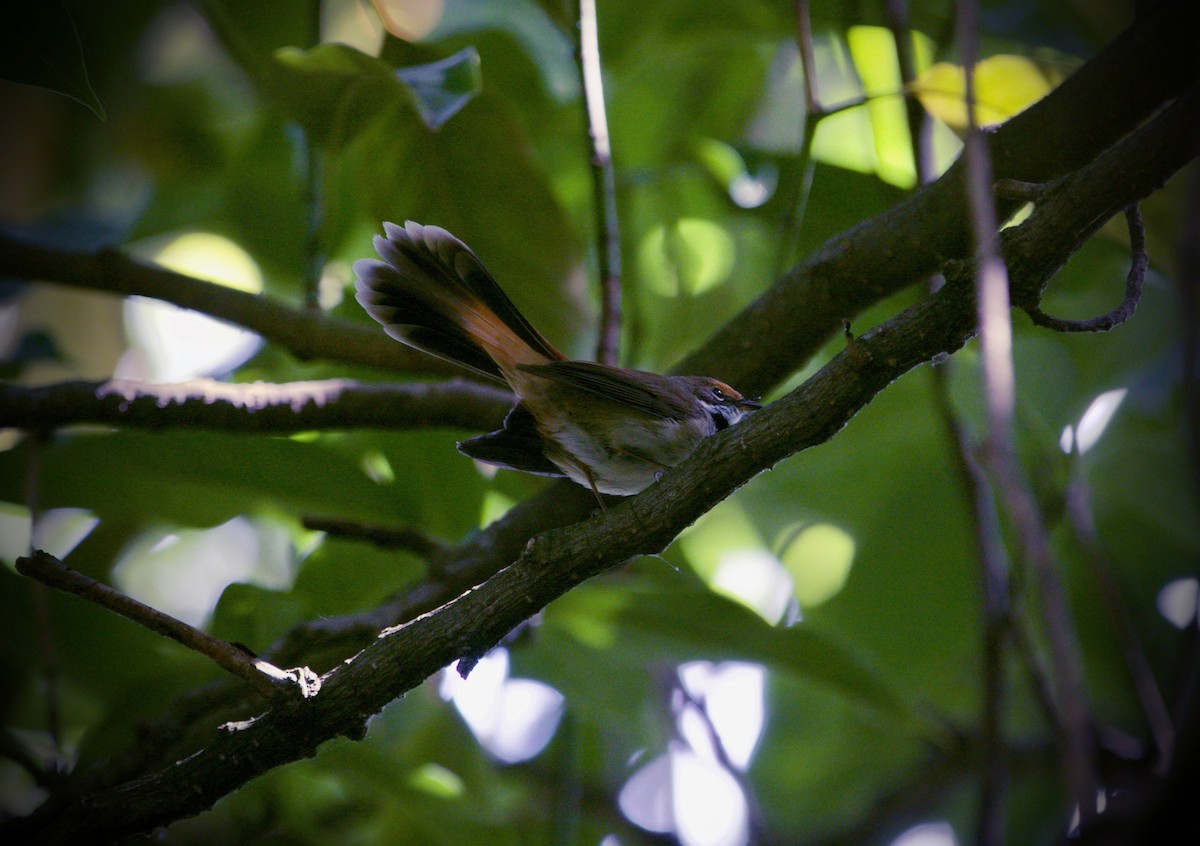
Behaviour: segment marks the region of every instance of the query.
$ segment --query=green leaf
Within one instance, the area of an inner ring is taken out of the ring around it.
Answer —
[[[129,430],[110,434],[81,432],[61,436],[44,450],[43,503],[45,507],[67,506],[89,508],[102,519],[148,519],[156,522],[202,527],[215,525],[239,514],[279,508],[295,514],[316,513],[384,522],[394,516],[398,492],[370,480],[357,465],[357,457],[332,448],[329,441],[306,443],[284,438],[239,437],[209,432],[177,430],[155,434]],[[0,496],[14,502],[22,499],[19,488],[24,447],[0,453]]]
[[[580,250],[562,207],[551,192],[545,170],[531,152],[528,135],[505,102],[489,90],[436,135],[395,110],[365,131],[343,158],[337,178],[354,186],[354,195],[370,221],[410,219],[444,227],[468,243],[532,323],[570,354],[587,354],[570,348],[571,339],[587,345],[589,340],[578,328],[591,322],[580,316],[580,299],[572,299],[566,284]],[[364,238],[359,256],[372,254],[369,240]],[[372,223],[371,232],[379,231],[378,223]]]
[[[482,87],[479,55],[475,47],[469,46],[448,58],[427,64],[398,69],[395,73],[398,79],[407,86],[413,97],[419,114],[428,129],[435,131],[445,124],[479,93]]]
[[[264,86],[268,93],[289,116],[301,124],[310,138],[318,143],[335,149],[351,140],[378,115],[409,104],[407,91],[384,62],[343,44],[322,44],[310,50],[288,47],[277,50],[265,74]]]
[[[739,660],[760,662],[772,670],[782,671],[829,688],[859,704],[893,718],[916,717],[911,702],[855,650],[840,641],[803,623],[792,627],[773,627],[742,605],[712,592],[691,578],[664,576],[665,566],[648,560],[637,584],[613,589],[594,585],[559,600],[548,613],[548,620],[580,634],[596,646],[603,644],[602,628],[613,627],[612,648],[638,655],[671,656],[670,660]],[[608,590],[620,591],[624,596],[604,597]],[[585,620],[575,618],[583,613]]]
[[[79,37],[70,14],[62,0],[50,0],[46,2],[23,4],[21,14],[10,11],[0,32],[0,78],[45,89],[71,98],[92,110],[100,120],[106,120],[106,111],[90,82]]]
[[[999,124],[1027,108],[1052,90],[1066,75],[1062,67],[1016,55],[995,55],[982,60],[975,66],[974,77],[976,89],[976,122],[983,126]],[[922,103],[929,112],[960,133],[966,130],[967,119],[964,72],[962,67],[948,62],[941,62],[928,69],[915,83],[914,87]]]
[[[265,88],[287,114],[301,124],[311,139],[335,150],[354,138],[367,126],[382,116],[415,108],[428,130],[438,130],[481,91],[480,55],[470,46],[443,60],[393,71],[386,63],[343,44],[322,44],[308,51],[288,46],[276,51],[266,73]]]

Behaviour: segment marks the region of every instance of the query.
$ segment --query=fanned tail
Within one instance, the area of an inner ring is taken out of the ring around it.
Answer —
[[[376,236],[373,244],[383,260],[363,259],[354,263],[357,302],[394,338],[423,351],[467,367],[496,380],[507,382],[506,372],[514,372],[518,365],[536,365],[566,358],[526,321],[470,248],[444,229],[408,221],[402,228],[392,223],[384,223],[385,236]]]

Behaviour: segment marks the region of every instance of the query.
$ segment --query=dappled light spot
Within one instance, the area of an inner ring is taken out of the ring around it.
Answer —
[[[349,263],[341,260],[335,260],[327,263],[323,269],[318,284],[318,305],[322,311],[331,311],[340,305],[344,299],[349,286],[353,285],[354,276]]]
[[[691,566],[713,590],[752,609],[772,625],[779,623],[793,608],[791,579],[778,560],[767,550],[764,539],[741,505],[733,500],[726,500],[701,518],[680,536],[678,543],[685,553]]]
[[[790,575],[795,596],[802,610],[812,608],[828,600],[842,590],[846,583],[854,558],[856,547],[853,537],[840,527],[826,522],[789,530],[790,537],[785,543],[781,556],[783,566]]]
[[[506,649],[496,648],[480,660],[464,680],[454,667],[443,671],[439,691],[444,700],[452,701],[481,746],[491,755],[505,763],[516,763],[536,757],[552,739],[563,713],[565,700],[561,693],[545,683],[536,680],[509,677],[509,656]]]
[[[156,300],[131,296],[124,303],[125,323],[131,346],[116,367],[115,377],[157,382],[177,382],[199,377],[225,374],[244,362],[260,348],[263,340],[257,335],[194,311]],[[259,267],[246,252],[227,238],[209,233],[189,233],[173,238],[157,249],[136,251],[169,269],[249,293],[261,293],[263,284]]]
[[[148,251],[137,248],[136,253],[151,259],[163,267],[220,285],[253,294],[263,293],[263,279],[259,267],[246,251],[225,236],[205,232],[190,232],[169,238],[165,243],[158,242]]]
[[[740,846],[748,842],[748,810],[744,794],[734,777],[725,769],[686,750],[672,750],[672,796],[675,809],[675,831],[681,842],[689,846]]]
[[[372,9],[359,0],[329,0],[320,4],[321,22],[321,43],[337,43],[347,45],[369,55],[377,55],[384,41],[386,31],[378,15],[372,13]]]
[[[0,503],[0,559],[11,566],[17,557],[28,555],[32,549],[40,549],[60,559],[64,558],[89,535],[100,521],[91,511],[81,508],[54,508],[41,513],[35,531],[31,526],[31,519],[28,507],[11,503]]]
[[[1067,67],[1037,62],[1022,56],[1001,54],[985,58],[976,64],[974,74],[976,123],[981,126],[990,126],[1004,122],[1046,95],[1066,76]],[[961,65],[941,61],[931,67],[917,79],[913,87],[920,101],[927,111],[958,132],[966,131],[967,113],[965,102],[965,74]]]
[[[728,554],[751,549],[765,548],[766,544],[761,534],[742,505],[735,499],[727,499],[705,514],[681,534],[677,543],[684,551],[691,566],[701,577],[710,582],[713,576]]]
[[[772,162],[763,162],[752,174],[740,152],[734,146],[713,138],[706,138],[697,143],[696,154],[700,162],[727,192],[731,200],[741,208],[748,209],[756,208],[767,202],[774,194],[778,181],[778,168]]]
[[[285,589],[291,584],[294,574],[294,563],[285,528],[278,525],[236,517],[211,529],[150,530],[142,533],[120,556],[114,568],[113,577],[118,589],[161,611],[195,626],[206,625],[225,587],[235,582],[252,583],[268,589]]]
[[[465,786],[462,779],[452,771],[441,765],[430,762],[422,765],[413,771],[408,780],[409,787],[435,797],[445,799],[453,799],[461,797],[465,792]]]
[[[693,701],[680,711],[680,733],[698,753],[707,750],[706,758],[718,761],[706,726],[696,721],[703,718],[712,728],[729,763],[741,771],[747,770],[765,723],[765,668],[758,664],[734,661],[717,663],[698,661],[682,664],[677,671],[683,688]],[[696,714],[696,703],[701,703],[705,713],[703,717]]]
[[[1080,805],[1077,801],[1073,807],[1067,831],[1068,839],[1074,839],[1078,837],[1081,818]],[[1100,815],[1104,814],[1107,809],[1107,794],[1104,788],[1096,788],[1095,795],[1095,803],[1094,810],[1095,814]]]
[[[664,753],[640,768],[628,779],[618,795],[618,804],[622,812],[631,822],[648,831],[656,833],[670,833],[674,828],[674,814],[670,789],[671,777],[671,755]]]
[[[753,663],[692,661],[678,666],[679,686],[673,692],[677,739],[670,741],[666,750],[633,773],[617,797],[620,808],[630,821],[650,832],[673,833],[684,846],[741,846],[749,841],[748,804],[736,774],[747,770],[765,723],[764,697],[766,668]]]
[[[958,842],[954,834],[953,828],[946,822],[921,823],[909,829],[892,841],[891,846],[958,846]]]
[[[337,401],[344,391],[356,384],[348,380],[325,380],[309,382],[291,382],[283,384],[257,381],[234,383],[222,382],[212,379],[195,379],[147,388],[145,383],[132,380],[112,379],[102,384],[95,392],[97,400],[120,396],[123,407],[145,397],[152,397],[159,408],[167,408],[199,399],[206,404],[224,403],[253,410],[286,405],[297,414],[310,405],[319,408]],[[297,441],[314,442],[320,434],[314,431],[294,433],[291,437]]]
[[[387,456],[378,450],[372,450],[364,453],[360,460],[360,466],[366,476],[378,484],[392,484],[395,480],[395,472]]]
[[[516,503],[513,499],[498,491],[489,489],[484,495],[480,510],[479,527],[483,528],[504,516]],[[476,465],[482,465],[479,461]]]
[[[893,33],[885,27],[871,26],[853,26],[847,30],[847,43],[858,75],[868,99],[863,108],[869,118],[875,158],[874,171],[883,181],[910,189],[917,183],[917,176],[905,102],[902,95],[903,86]],[[934,48],[930,39],[921,33],[913,33],[910,42],[917,70],[928,66]]]
[[[643,277],[654,291],[664,296],[697,295],[718,286],[729,278],[735,264],[735,245],[729,233],[718,224],[705,219],[685,217],[666,225],[657,225],[650,230],[643,239],[638,252],[639,267]]]
[[[674,741],[667,752],[657,757],[633,774],[623,787],[618,798],[619,807],[630,821],[648,831],[659,833],[675,833],[683,846],[740,846],[748,842],[748,815],[745,797],[735,778],[724,768],[698,755],[682,742]]]
[[[1081,455],[1087,452],[1098,442],[1124,400],[1128,392],[1127,388],[1119,388],[1102,393],[1095,397],[1081,416],[1077,425],[1073,427],[1069,425],[1065,427],[1060,438],[1060,448],[1066,453],[1076,452]]]
[[[436,27],[444,13],[444,0],[373,0],[374,5],[385,28],[394,36],[405,41],[415,41],[425,37]]]
[[[716,591],[747,606],[773,625],[781,621],[788,609],[793,590],[792,580],[788,573],[771,553],[761,548],[729,551],[722,556],[716,571],[710,581],[710,586]]]
[[[871,174],[888,183],[909,189],[917,182],[894,37],[888,29],[875,26],[851,26],[845,38],[828,36],[814,38],[814,59],[820,106],[830,111],[819,120],[811,149],[814,161],[865,174]],[[754,138],[762,147],[792,150],[801,143],[801,125],[795,120],[793,103],[803,102],[802,71],[795,47],[789,43],[782,50],[789,69],[772,83],[772,91],[755,121]],[[930,134],[933,171],[942,172],[959,153],[962,144],[948,127],[935,121]],[[910,33],[916,72],[929,68],[935,45],[928,36],[916,31]]]
[[[1200,582],[1194,576],[1174,580],[1165,585],[1158,594],[1156,604],[1160,614],[1178,628],[1184,628],[1198,623],[1198,593],[1200,593]]]

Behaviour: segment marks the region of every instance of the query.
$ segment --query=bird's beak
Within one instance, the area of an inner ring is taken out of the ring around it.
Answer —
[[[737,405],[742,408],[749,410],[754,410],[761,409],[763,405],[759,398],[743,398],[737,402]]]

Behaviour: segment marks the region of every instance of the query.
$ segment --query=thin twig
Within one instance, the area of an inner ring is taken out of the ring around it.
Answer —
[[[829,113],[822,108],[819,95],[810,11],[807,0],[795,0],[794,10],[795,37],[802,70],[802,85],[804,101],[804,114],[801,126],[801,139],[797,166],[800,173],[800,178],[783,224],[776,261],[775,276],[781,275],[794,261],[805,219],[815,171],[815,161],[812,155],[812,149],[818,124]]]
[[[1179,239],[1176,280],[1180,306],[1181,387],[1193,485],[1200,485],[1200,167],[1192,173]],[[1190,748],[1193,754],[1197,748],[1196,728],[1200,723],[1196,716],[1200,709],[1200,616],[1194,610],[1191,621],[1183,628],[1179,668],[1173,677],[1185,680],[1177,686],[1170,708],[1180,729],[1179,746],[1183,749]],[[1183,755],[1176,757],[1177,766]]]
[[[979,731],[983,762],[979,785],[979,805],[976,824],[977,846],[999,846],[1004,842],[1009,765],[1008,746],[1005,739],[1004,720],[1008,698],[1006,679],[1006,641],[1011,622],[1011,587],[1010,568],[991,484],[975,456],[970,436],[953,404],[949,388],[953,364],[948,360],[931,370],[935,410],[947,437],[954,464],[970,508],[972,529],[976,547],[983,618],[981,713]],[[911,148],[918,185],[926,185],[934,179],[933,125],[911,86],[916,78],[913,38],[908,25],[908,10],[906,0],[884,0],[884,14],[893,38],[905,100]],[[930,292],[935,293],[945,281],[937,274],[930,281]]]
[[[806,838],[804,846],[862,846],[867,843],[888,842],[891,838],[880,837],[882,832],[896,833],[911,825],[914,820],[936,817],[942,814],[948,797],[960,793],[963,785],[974,778],[975,760],[971,746],[964,743],[950,748],[939,756],[930,756],[919,764],[919,777],[897,781],[897,787],[881,792],[872,798],[870,806],[865,808],[839,830]],[[1033,744],[1013,744],[1006,751],[1016,770],[1026,774],[1040,773],[1051,759],[1052,750],[1046,746]]]
[[[1131,266],[1126,278],[1125,292],[1121,304],[1106,314],[1087,320],[1073,320],[1054,317],[1043,312],[1037,303],[1025,305],[1024,309],[1035,324],[1066,333],[1109,331],[1132,317],[1140,301],[1145,275],[1148,265],[1144,226],[1138,205],[1134,203],[1126,209],[1125,215],[1130,236]]]
[[[307,697],[315,696],[320,687],[320,680],[305,668],[285,671],[251,655],[244,649],[216,638],[184,622],[169,616],[68,567],[52,555],[36,549],[30,556],[17,558],[16,567],[18,572],[47,586],[79,596],[145,627],[207,657],[223,669],[246,680],[260,693],[269,698],[285,695]]]
[[[1192,478],[1200,484],[1200,167],[1193,174],[1179,238],[1177,286],[1180,301],[1181,361],[1183,400],[1193,474]]]
[[[821,112],[821,103],[818,91],[818,86],[811,20],[808,0],[795,0],[794,11],[795,36],[801,62],[803,77],[802,81],[807,121],[807,114],[816,114]]]
[[[323,248],[323,230],[325,218],[323,181],[325,177],[324,152],[305,131],[302,124],[293,123],[299,139],[297,154],[302,160],[305,215],[303,286],[305,308],[310,313],[319,314],[321,310],[320,301],[320,286],[326,258]],[[312,48],[320,43],[321,31],[321,3],[310,3],[303,16],[307,27],[307,45]]]
[[[590,163],[593,185],[594,224],[601,297],[601,315],[595,360],[607,364],[618,363],[622,316],[622,290],[621,285],[622,263],[615,176],[606,112],[595,0],[578,0],[579,39],[576,53],[583,85],[585,111],[591,147]]]
[[[383,549],[407,551],[432,563],[447,553],[447,545],[416,529],[375,526],[344,520],[310,515],[302,518],[302,523],[306,528],[340,538],[365,541]]]
[[[304,133],[300,153],[304,160],[305,184],[304,196],[307,211],[305,222],[303,284],[305,309],[310,313],[317,314],[321,313],[320,291],[326,256],[323,249],[324,201],[323,181],[325,176],[323,151]]]
[[[1005,682],[1005,644],[1011,622],[1009,563],[990,482],[975,457],[970,438],[952,403],[949,388],[949,361],[931,369],[935,407],[950,444],[950,451],[970,507],[972,528],[979,561],[979,575],[983,617],[983,690],[981,703],[980,736],[983,758],[976,840],[980,846],[994,846],[1003,842],[1005,823],[1005,798],[1008,779],[1007,747],[1004,736],[1003,721],[1008,694]]]
[[[52,771],[58,773],[62,758],[62,745],[59,675],[59,659],[53,618],[50,609],[45,585],[30,582],[30,597],[42,662],[42,678],[47,730],[51,740],[54,756]],[[47,434],[45,428],[34,431],[30,441],[25,471],[24,498],[30,514],[30,553],[38,543],[42,523],[41,488],[42,460]]]
[[[1066,517],[1083,553],[1112,623],[1155,745],[1157,756],[1155,771],[1164,776],[1170,767],[1175,745],[1175,730],[1171,717],[1146,656],[1136,629],[1126,607],[1093,518],[1090,493],[1079,466],[1079,455],[1075,453],[1074,477],[1066,490]]]
[[[968,129],[965,141],[966,185],[977,254],[977,305],[986,419],[985,459],[997,483],[1001,500],[1018,533],[1023,559],[1030,564],[1040,586],[1038,593],[1051,657],[1064,741],[1063,770],[1068,794],[1077,805],[1084,823],[1094,810],[1095,777],[1089,714],[1082,682],[1079,653],[1065,591],[1055,567],[1044,521],[1017,463],[1014,441],[1015,377],[1013,367],[1008,270],[1000,254],[991,165],[984,137],[975,121],[974,68],[978,60],[977,11],[975,0],[958,0],[956,34],[964,66]]]
[[[912,87],[917,75],[913,36],[909,29],[907,0],[884,0],[883,7],[885,19],[890,30],[895,48],[905,104],[914,168],[919,186],[933,180],[934,159],[932,141],[932,122]]]

